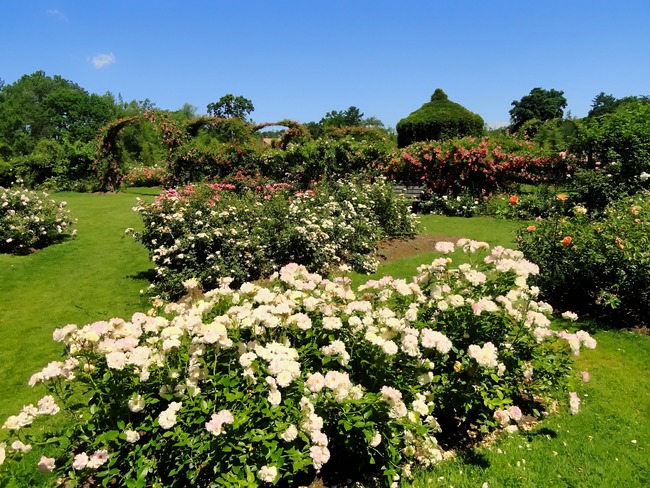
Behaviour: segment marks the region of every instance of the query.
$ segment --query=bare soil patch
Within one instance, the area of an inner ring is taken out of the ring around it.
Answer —
[[[419,234],[411,239],[392,239],[384,241],[380,241],[378,245],[377,256],[381,261],[387,262],[428,252],[435,250],[435,243],[443,241],[455,242],[460,238],[458,237],[442,234],[430,235],[432,234]]]

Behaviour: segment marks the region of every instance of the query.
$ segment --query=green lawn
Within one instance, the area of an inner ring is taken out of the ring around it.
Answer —
[[[42,396],[42,390],[32,391],[27,386],[28,377],[61,355],[61,346],[51,340],[52,330],[69,323],[83,324],[118,316],[129,316],[136,311],[145,309],[147,303],[138,292],[149,284],[144,275],[152,267],[146,249],[131,237],[123,235],[126,228],[140,225],[139,216],[130,209],[136,204],[136,197],[152,199],[151,195],[141,195],[132,190],[125,193],[106,194],[57,193],[52,196],[59,201],[66,201],[72,217],[78,220],[76,237],[25,256],[0,255],[0,330],[2,334],[0,349],[0,383],[3,387],[3,393],[0,397],[0,420],[17,413],[23,404],[33,402]]]
[[[504,437],[489,448],[466,452],[428,472],[418,474],[415,481],[404,486],[481,487],[485,482],[491,487],[650,487],[650,338],[624,332],[595,332],[599,348],[583,352],[576,362],[576,389],[583,400],[581,413],[573,417],[564,411],[551,416],[531,432]],[[20,409],[22,405],[37,400],[44,392],[29,389],[26,384],[31,374],[61,355],[61,347],[51,340],[52,329],[70,323],[84,324],[117,316],[128,317],[135,311],[148,309],[147,301],[139,294],[147,285],[146,274],[152,267],[144,247],[123,233],[126,228],[140,226],[139,216],[131,210],[138,196],[151,199],[156,190],[130,190],[119,194],[93,194],[57,193],[54,198],[67,201],[73,217],[77,219],[78,237],[25,256],[0,255],[0,383],[4,387],[0,399],[0,422]],[[517,222],[476,217],[471,219],[423,216],[423,232],[488,241],[494,245],[513,247]],[[422,248],[422,254],[383,264],[374,278],[388,274],[398,277],[412,276],[419,264],[430,261],[437,253]],[[590,383],[580,383],[577,378],[580,370],[587,370],[592,374]],[[353,275],[355,284],[367,280],[369,276]],[[31,480],[27,485],[38,486],[40,482]],[[0,431],[1,441],[7,431]]]

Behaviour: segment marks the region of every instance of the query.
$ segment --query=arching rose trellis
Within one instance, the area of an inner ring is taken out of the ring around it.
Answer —
[[[124,163],[118,152],[118,139],[123,129],[128,126],[143,121],[151,122],[156,128],[161,138],[161,143],[167,148],[170,159],[176,149],[189,139],[184,127],[180,127],[166,114],[149,110],[141,114],[117,119],[104,126],[100,131],[96,139],[96,157],[93,168],[97,175],[99,182],[99,190],[104,191],[115,191],[121,187],[124,176]]]
[[[202,128],[214,128],[220,139],[234,146],[245,145],[253,141],[258,131],[268,126],[285,126],[288,130],[275,142],[275,147],[285,149],[289,143],[299,143],[312,138],[305,125],[289,120],[252,125],[240,119],[203,116],[195,118],[183,124],[177,124],[168,114],[151,110],[141,114],[115,120],[103,127],[96,139],[97,147],[96,159],[92,169],[97,173],[100,191],[115,191],[121,187],[124,176],[124,163],[118,152],[118,140],[123,129],[129,125],[144,121],[151,122],[159,133],[161,143],[166,149],[169,174],[168,185],[174,185],[193,181],[193,167],[203,158],[195,145],[191,144],[192,139],[196,137]]]

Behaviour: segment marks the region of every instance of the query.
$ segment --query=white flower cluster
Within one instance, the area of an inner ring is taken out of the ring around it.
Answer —
[[[148,315],[136,312],[129,321],[114,318],[80,327],[71,324],[54,331],[52,338],[65,344],[70,356],[63,361],[51,363],[29,380],[32,385],[42,381],[65,383],[84,378],[100,383],[112,375],[133,376],[131,386],[115,393],[115,400],[130,416],[121,434],[128,444],[138,443],[152,432],[134,428],[133,419],[151,417],[168,437],[187,428],[189,416],[200,414],[206,432],[222,440],[236,434],[242,424],[247,428],[276,429],[275,438],[309,454],[314,469],[319,470],[330,460],[330,437],[337,434],[339,426],[326,424],[332,409],[383,401],[383,419],[403,441],[404,462],[430,465],[443,457],[434,435],[439,429],[431,385],[439,371],[462,376],[465,369],[488,368],[502,378],[506,371],[501,354],[512,354],[521,335],[540,342],[548,338],[564,338],[575,352],[582,346],[595,347],[595,341],[585,332],[570,333],[552,331],[547,315],[553,311],[547,304],[533,300],[538,292],[526,284],[526,277],[538,270],[517,252],[497,247],[490,251],[483,242],[464,240],[439,247],[442,252],[452,252],[457,246],[472,254],[486,253],[482,263],[451,268],[447,257],[422,267],[411,282],[387,277],[370,281],[353,292],[346,277],[328,280],[294,263],[281,269],[263,286],[249,282],[232,289],[230,280],[223,280],[220,287],[202,294],[191,281],[192,297],[164,307],[164,317],[153,308]],[[59,411],[51,397],[44,397],[37,407],[29,406],[6,422],[3,427],[14,430],[30,424],[35,416]],[[484,331],[472,337],[485,319],[494,318],[517,332],[512,335]],[[247,400],[263,405],[273,418],[252,418],[243,412]],[[369,447],[380,448],[384,431],[378,432],[379,422],[364,434]],[[266,482],[274,482],[279,474],[275,466],[264,465],[257,469],[257,477]],[[243,398],[220,383],[234,376]],[[531,366],[518,373],[523,383],[535,381]],[[80,454],[74,463],[81,468],[96,464]],[[503,283],[509,283],[507,292],[486,297],[485,289],[504,290]],[[399,380],[375,382],[378,375]],[[516,420],[517,410],[508,411],[508,420]],[[414,376],[400,377],[407,370]]]
[[[42,247],[58,237],[68,234],[73,223],[65,206],[66,202],[58,202],[48,198],[47,193],[39,193],[20,187],[6,189],[0,186],[0,252],[12,252],[23,253],[34,247]]]

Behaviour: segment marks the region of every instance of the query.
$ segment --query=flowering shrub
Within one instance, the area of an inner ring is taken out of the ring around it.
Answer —
[[[469,217],[479,215],[484,213],[486,207],[483,200],[476,197],[467,191],[455,196],[446,195],[440,195],[429,190],[425,191],[417,203],[417,211],[421,213],[430,213],[450,216]]]
[[[377,241],[385,237],[408,236],[415,234],[416,222],[407,200],[393,194],[391,186],[379,180],[373,184],[358,182],[323,182],[306,192],[290,192],[287,184],[257,186],[246,191],[235,192],[235,185],[221,184],[189,186],[179,191],[171,190],[165,192],[152,204],[139,204],[136,208],[143,218],[145,228],[138,237],[149,250],[157,268],[155,291],[162,295],[176,297],[183,292],[182,282],[190,278],[197,278],[205,290],[216,287],[222,277],[231,276],[237,284],[267,276],[289,262],[300,262],[313,272],[328,272],[346,263],[363,272],[374,272],[378,263],[372,255]]]
[[[382,477],[386,486],[396,486],[400,476],[409,476],[415,466],[430,466],[442,459],[444,450],[458,440],[507,424],[512,431],[527,416],[540,414],[546,400],[563,389],[568,372],[569,350],[578,355],[581,346],[596,347],[588,333],[557,332],[549,327],[551,306],[535,300],[537,290],[526,285],[526,278],[538,270],[517,252],[465,239],[455,243],[439,243],[437,249],[445,254],[460,246],[476,261],[453,268],[445,256],[423,266],[411,281],[386,277],[351,290],[348,278],[325,279],[294,263],[283,268],[263,286],[248,283],[232,288],[230,279],[221,280],[219,288],[203,294],[195,279],[185,283],[189,295],[179,303],[157,304],[148,314],[136,313],[128,320],[114,318],[80,327],[72,324],[54,331],[53,339],[66,345],[66,356],[34,374],[28,384],[44,383],[51,393],[3,422],[10,433],[7,456],[13,459],[32,446],[23,428],[51,415],[66,415],[66,431],[53,440],[64,447],[57,457],[42,457],[38,469],[53,472],[72,487],[93,484],[129,486],[253,486],[310,481],[318,472],[326,479],[340,469],[345,479],[363,473]],[[572,393],[570,407],[575,411],[577,398]]]
[[[488,137],[478,141],[472,137],[438,143],[434,142],[415,143],[403,149],[399,155],[394,156],[388,165],[383,168],[390,177],[401,183],[408,185],[423,185],[431,191],[440,195],[457,195],[466,191],[476,197],[488,196],[515,183],[535,183],[560,180],[565,177],[569,168],[568,160],[558,155],[546,155],[535,149],[530,143],[507,141],[508,152],[504,151],[499,140],[494,141]]]
[[[503,218],[521,220],[531,220],[539,218],[546,218],[551,216],[572,214],[573,210],[565,204],[563,199],[568,196],[567,194],[559,193],[549,185],[537,185],[526,191],[517,191],[516,194],[504,195],[499,195],[491,198],[487,203],[487,213]]]
[[[72,222],[65,207],[65,202],[58,203],[53,200],[47,198],[48,194],[31,191],[21,188],[6,188],[0,187],[0,253],[26,254],[36,249],[45,247],[57,241],[70,234]],[[76,231],[72,231],[73,236]]]
[[[558,307],[570,306],[577,311],[618,327],[645,325],[650,324],[648,313],[650,309],[650,252],[648,245],[650,206],[648,193],[643,193],[609,204],[600,220],[589,220],[585,206],[570,204],[570,197],[564,202],[574,215],[566,218],[562,213],[551,216],[520,232],[519,244],[526,257],[540,264],[542,271],[534,280],[539,285],[545,298]]]
[[[153,167],[139,167],[131,168],[124,176],[122,182],[125,186],[148,187],[160,186],[164,184],[167,178],[167,172],[165,168],[155,166]]]

